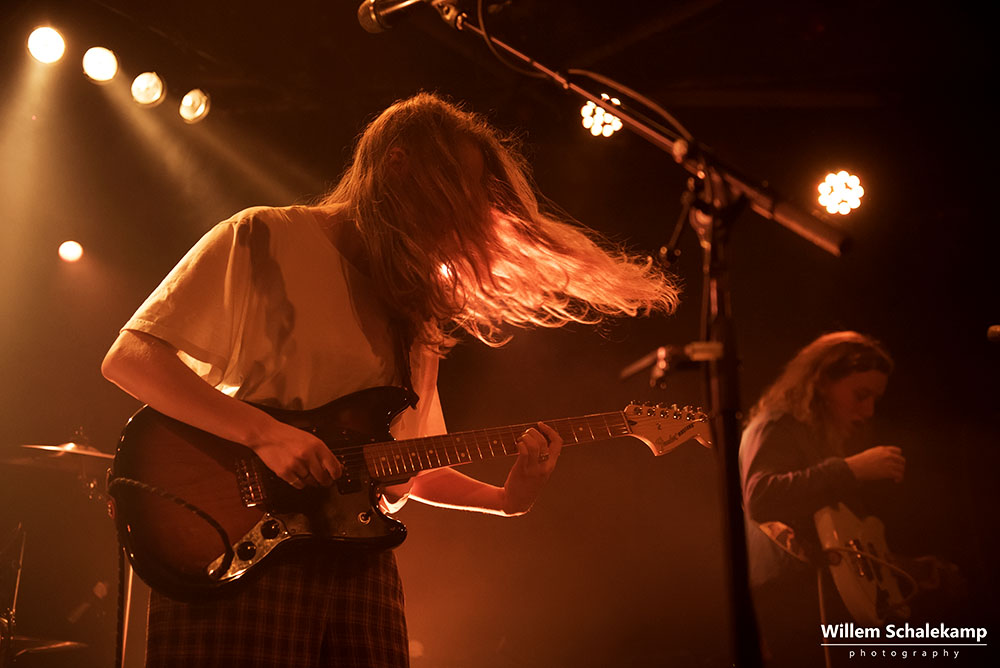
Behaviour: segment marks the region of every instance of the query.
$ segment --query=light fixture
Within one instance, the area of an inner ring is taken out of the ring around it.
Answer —
[[[82,64],[84,73],[93,81],[99,83],[105,83],[111,81],[118,71],[118,62],[114,53],[109,49],[102,47],[92,47],[86,51],[83,57]]]
[[[31,55],[40,62],[47,64],[53,63],[61,59],[65,51],[65,41],[58,31],[50,27],[38,27],[30,34],[27,43],[27,47]]]
[[[147,107],[154,107],[160,104],[165,97],[166,89],[165,85],[160,77],[154,72],[145,72],[134,78],[131,87],[131,93],[133,98],[140,106]]]
[[[210,98],[203,90],[195,88],[191,90],[183,96],[179,109],[179,114],[185,122],[192,124],[203,120],[208,113],[210,108]]]
[[[850,174],[844,170],[835,173],[831,173],[826,176],[825,180],[818,185],[819,196],[818,201],[831,214],[837,213],[841,215],[846,215],[861,205],[861,199],[865,193],[858,176]]]
[[[59,246],[58,253],[60,258],[67,263],[72,263],[81,259],[83,254],[83,248],[78,242],[70,240],[63,243]]]
[[[583,127],[588,128],[594,137],[609,137],[615,132],[621,129],[623,125],[620,119],[592,101],[588,101],[581,109],[582,123]],[[602,93],[601,98],[614,106],[620,106],[621,101]]]

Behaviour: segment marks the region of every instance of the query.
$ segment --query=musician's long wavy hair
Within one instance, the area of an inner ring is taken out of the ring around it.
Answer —
[[[490,345],[501,345],[511,337],[504,325],[558,327],[571,322],[596,324],[607,316],[673,311],[679,298],[677,285],[648,259],[615,248],[592,232],[540,206],[525,162],[512,138],[502,136],[480,115],[466,111],[434,94],[421,93],[391,105],[367,126],[357,143],[351,164],[321,205],[341,207],[358,227],[369,263],[370,274],[390,310],[402,315],[407,335],[443,353],[456,341],[452,336],[459,328]],[[481,183],[474,175],[479,151],[484,165]]]
[[[749,422],[759,417],[776,418],[784,414],[790,414],[798,420],[813,427],[826,428],[826,411],[821,389],[851,374],[875,370],[889,375],[893,368],[893,360],[881,343],[869,336],[852,331],[839,331],[823,335],[802,348],[786,365],[777,380],[766,390],[750,412]]]

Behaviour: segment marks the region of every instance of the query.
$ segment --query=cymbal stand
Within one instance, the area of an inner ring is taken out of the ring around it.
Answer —
[[[1,592],[5,598],[0,601],[0,660],[0,667],[6,668],[13,664],[14,654],[14,643],[17,603],[26,539],[26,533],[21,523],[12,531],[8,540],[0,549],[0,584],[3,588]],[[13,585],[8,593],[7,589],[10,585],[6,582],[9,577]]]

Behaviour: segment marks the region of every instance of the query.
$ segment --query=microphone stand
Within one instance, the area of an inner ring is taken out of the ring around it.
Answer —
[[[732,567],[729,572],[730,620],[734,664],[742,668],[759,668],[762,663],[757,625],[749,590],[747,557],[741,495],[733,492],[742,489],[738,461],[740,434],[739,362],[731,306],[727,246],[730,230],[739,213],[748,205],[761,216],[775,221],[838,257],[848,248],[849,238],[842,232],[784,200],[766,187],[757,185],[717,159],[702,144],[682,138],[672,139],[651,123],[620,107],[614,107],[614,113],[626,127],[669,154],[692,175],[683,202],[702,249],[704,279],[701,334],[702,342],[713,344],[722,353],[708,356],[702,367],[707,411],[712,416],[723,509],[723,544],[730,556]],[[445,21],[459,31],[472,32],[564,89],[575,93],[599,106],[607,105],[600,97],[480,29],[449,0],[429,0]],[[661,254],[671,260],[679,233],[679,229]]]

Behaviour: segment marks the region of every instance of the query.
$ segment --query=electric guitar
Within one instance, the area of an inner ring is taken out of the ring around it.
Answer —
[[[917,591],[917,584],[912,576],[894,563],[886,543],[884,524],[873,515],[861,520],[842,503],[820,509],[814,515],[815,525],[836,587],[846,608],[858,623],[870,626],[882,626],[887,618],[906,619],[910,616],[909,601]]]
[[[250,449],[174,420],[146,406],[139,410],[125,426],[108,479],[111,508],[121,541],[137,575],[159,592],[180,599],[196,598],[236,582],[282,544],[311,539],[353,548],[386,549],[398,546],[406,537],[405,525],[385,514],[378,506],[382,487],[403,482],[422,471],[517,454],[516,439],[531,423],[393,442],[388,425],[409,404],[413,394],[397,387],[378,387],[356,392],[313,410],[296,411],[259,407],[277,419],[310,432],[323,440],[344,466],[344,474],[331,486],[297,490],[276,476]],[[631,404],[623,411],[548,421],[567,445],[631,436],[643,441],[658,457],[692,438],[710,447],[710,428],[705,413],[690,407]]]

